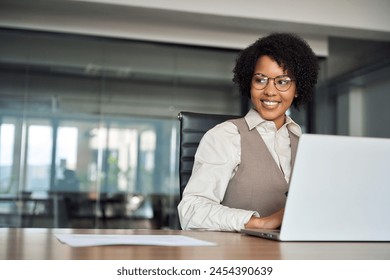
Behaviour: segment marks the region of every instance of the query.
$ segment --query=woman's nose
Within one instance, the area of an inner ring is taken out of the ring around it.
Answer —
[[[269,96],[273,96],[276,95],[277,91],[277,90],[273,82],[274,81],[269,81],[267,85],[264,89],[264,93]]]

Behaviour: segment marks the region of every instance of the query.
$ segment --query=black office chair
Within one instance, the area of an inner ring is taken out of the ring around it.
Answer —
[[[216,125],[230,119],[238,118],[241,116],[233,115],[225,115],[209,114],[189,112],[181,112],[177,115],[180,122],[180,139],[179,162],[179,172],[180,194],[180,199],[181,199],[183,191],[191,175],[194,162],[194,157],[200,141],[204,134],[210,129]]]

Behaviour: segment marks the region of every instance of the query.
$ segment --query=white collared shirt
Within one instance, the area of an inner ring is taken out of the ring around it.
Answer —
[[[221,205],[228,183],[235,173],[241,160],[241,154],[240,135],[236,126],[230,122],[225,122],[216,126],[204,135],[196,153],[192,175],[183,193],[183,197],[178,207],[180,221],[183,229],[196,229],[226,231],[240,231],[253,215],[259,216],[262,214],[252,211],[231,208]],[[245,119],[250,129],[255,127],[262,137],[272,156],[283,173],[286,180],[288,183],[291,172],[291,148],[288,130],[298,136],[302,134],[300,128],[290,117],[286,116],[286,122],[278,131],[273,121],[267,121],[261,118],[259,114],[252,108],[245,117]]]

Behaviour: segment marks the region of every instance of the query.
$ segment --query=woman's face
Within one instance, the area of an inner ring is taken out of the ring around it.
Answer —
[[[280,76],[286,75],[289,73],[284,72],[282,68],[273,60],[268,56],[261,56],[256,63],[251,85],[251,100],[254,107],[263,119],[274,122],[278,130],[285,122],[285,114],[291,105],[296,94],[296,85],[294,81],[286,91],[281,91],[276,88],[274,83],[275,79],[269,79],[268,84],[262,89],[255,89],[255,81],[259,76],[261,74],[269,78],[274,78]]]

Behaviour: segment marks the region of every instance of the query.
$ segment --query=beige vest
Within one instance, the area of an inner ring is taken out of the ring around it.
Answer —
[[[240,134],[241,142],[241,162],[235,175],[229,182],[222,204],[231,208],[243,209],[247,210],[256,211],[262,216],[267,216],[279,210],[285,206],[286,198],[285,194],[288,190],[288,185],[281,170],[273,158],[261,136],[256,129],[249,130],[248,126],[244,118],[233,120],[229,120],[236,125]],[[299,137],[289,131],[292,159],[292,167],[294,163]]]

